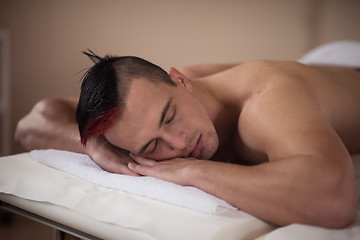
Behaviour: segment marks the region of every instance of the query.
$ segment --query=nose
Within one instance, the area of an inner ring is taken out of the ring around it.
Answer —
[[[167,132],[163,134],[163,140],[169,145],[170,149],[175,150],[183,150],[186,148],[187,144],[186,139],[186,135],[184,131],[180,130],[180,131]]]

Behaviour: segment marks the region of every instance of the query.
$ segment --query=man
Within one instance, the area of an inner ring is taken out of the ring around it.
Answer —
[[[356,212],[357,201],[353,168],[350,154],[360,153],[360,72],[354,69],[308,66],[294,62],[254,61],[232,66],[228,65],[202,66],[186,69],[182,72],[171,67],[169,74],[145,60],[133,57],[109,57],[101,58],[92,54],[88,54],[96,64],[85,75],[76,114],[82,143],[85,147],[81,146],[75,118],[76,100],[46,99],[37,104],[29,115],[19,122],[16,137],[27,149],[42,148],[54,148],[86,153],[105,170],[124,174],[152,176],[179,184],[197,187],[228,202],[236,207],[262,219],[278,225],[301,223],[333,228],[342,228],[351,223]]]

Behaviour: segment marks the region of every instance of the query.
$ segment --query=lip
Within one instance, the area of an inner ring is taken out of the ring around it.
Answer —
[[[202,135],[201,133],[195,145],[189,155],[191,157],[195,157],[199,155],[202,145]]]

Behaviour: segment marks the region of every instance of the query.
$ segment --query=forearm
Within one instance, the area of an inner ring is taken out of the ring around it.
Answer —
[[[17,126],[15,137],[27,150],[38,149],[46,149],[50,148],[84,153],[84,149],[81,145],[75,115],[75,111],[76,105],[74,100],[66,99],[45,99],[36,104],[30,113],[20,120]]]
[[[304,159],[293,159],[291,160],[281,161],[253,166],[244,166],[205,161],[195,165],[189,172],[192,185],[223,199],[233,205],[246,212],[270,222],[280,225],[285,225],[293,223],[302,223],[330,227],[342,227],[347,224],[345,223],[355,213],[351,213],[356,206],[356,199],[354,196],[346,197],[351,194],[353,183],[350,177],[345,180],[335,177],[321,175],[321,165],[315,166],[310,158],[308,164],[304,164]],[[353,205],[346,211],[347,205]],[[314,176],[316,169],[320,170]],[[340,184],[345,186],[336,186]],[[350,189],[350,193],[346,189]]]

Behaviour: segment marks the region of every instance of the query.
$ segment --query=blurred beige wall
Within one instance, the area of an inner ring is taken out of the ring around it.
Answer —
[[[116,0],[96,0],[0,0],[0,27],[9,31],[11,39],[11,106],[12,132],[14,131],[17,121],[30,110],[33,105],[42,98],[56,96],[74,96],[78,95],[81,76],[86,68],[92,64],[80,52],[89,48],[98,54],[133,55],[145,58],[167,69],[171,66],[180,68],[189,64],[237,62],[261,58],[281,60],[295,60],[312,47],[326,42],[345,39],[360,40],[360,1],[356,0],[229,0],[188,1],[164,0]],[[25,151],[14,141],[11,148],[13,153]]]

